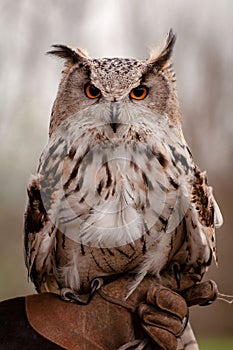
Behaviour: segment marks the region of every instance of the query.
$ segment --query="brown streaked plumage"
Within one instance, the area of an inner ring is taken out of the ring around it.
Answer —
[[[81,294],[89,291],[93,278],[135,271],[135,282],[129,293],[137,286],[146,274],[157,275],[170,264],[178,264],[181,271],[189,271],[202,276],[211,262],[212,254],[216,260],[215,227],[221,226],[222,218],[204,173],[194,164],[190,151],[182,134],[180,113],[175,82],[175,76],[170,59],[176,38],[171,30],[163,46],[147,60],[116,58],[93,59],[81,50],[56,44],[50,54],[63,58],[66,62],[58,92],[52,111],[48,143],[41,156],[37,175],[32,180],[28,190],[29,199],[25,217],[25,257],[29,274],[38,292],[50,291],[59,293],[64,287]]]

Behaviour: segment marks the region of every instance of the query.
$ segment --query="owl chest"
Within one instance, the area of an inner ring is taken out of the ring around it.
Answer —
[[[82,143],[73,142],[60,169],[62,175],[58,185],[61,185],[59,210],[55,213],[57,225],[62,233],[74,242],[75,250],[74,257],[67,253],[64,265],[72,265],[74,260],[81,287],[84,291],[92,279],[98,276],[111,275],[132,271],[146,259],[146,254],[151,251],[157,252],[157,261],[162,261],[163,257],[168,255],[170,247],[167,241],[158,249],[162,236],[166,234],[166,229],[169,225],[170,220],[174,215],[178,201],[181,170],[172,163],[172,155],[168,147],[161,142],[140,142],[134,139],[128,140],[104,140],[96,144],[90,139],[89,145],[86,136]]]
[[[66,193],[64,203],[67,214],[61,214],[69,216],[71,212],[75,214],[76,221],[66,225],[66,232],[68,226],[75,230],[74,234],[79,235],[78,239],[83,245],[107,248],[125,245],[134,242],[153,226],[168,205],[172,206],[175,199],[174,193],[177,189],[169,183],[170,175],[166,173],[164,168],[165,158],[161,152],[154,154],[150,148],[134,141],[103,143],[90,148],[82,158],[76,156],[68,170],[64,167],[64,174],[68,173],[63,182]]]
[[[80,290],[88,290],[92,279],[96,277],[114,275],[133,270],[145,260],[146,253],[152,249],[156,250],[156,246],[159,240],[160,236],[164,234],[164,229],[170,213],[166,206],[167,192],[172,193],[175,188],[169,189],[170,183],[164,171],[162,153],[157,156],[152,154],[148,147],[132,142],[123,143],[104,144],[93,147],[81,158],[77,156],[72,162],[72,166],[69,170],[70,177],[66,177],[63,183],[68,184],[65,188],[66,194],[61,206],[62,219],[65,223],[59,228],[76,243],[75,256],[71,258],[68,253],[66,263],[74,259],[77,261],[77,270],[80,280]]]

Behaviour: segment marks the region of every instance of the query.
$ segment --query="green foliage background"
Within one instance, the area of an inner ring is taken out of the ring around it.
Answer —
[[[200,350],[232,350],[233,348],[233,340],[231,339],[219,338],[217,339],[200,339],[198,343],[199,343]]]

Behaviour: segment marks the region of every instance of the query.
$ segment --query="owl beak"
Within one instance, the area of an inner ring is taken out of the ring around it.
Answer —
[[[110,105],[110,125],[114,133],[116,133],[117,130],[119,126],[119,121],[118,123],[119,117],[119,108],[117,103],[113,102]]]

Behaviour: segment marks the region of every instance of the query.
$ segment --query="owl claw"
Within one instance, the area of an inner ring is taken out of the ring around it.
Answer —
[[[67,301],[73,301],[80,305],[88,305],[92,299],[96,291],[96,290],[100,288],[102,284],[102,280],[101,280],[97,278],[93,280],[91,284],[91,291],[86,300],[80,299],[79,295],[74,293],[73,292],[72,290],[67,288],[63,288],[61,291],[61,298]]]
[[[66,300],[67,301],[73,301],[80,305],[87,305],[88,303],[88,298],[87,301],[80,299],[78,295],[73,293],[70,289],[62,289],[61,291],[61,295],[62,299]]]
[[[180,276],[180,267],[178,263],[174,263],[172,267],[174,275],[175,275],[175,277],[177,284],[179,290],[180,288],[181,279]]]

